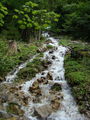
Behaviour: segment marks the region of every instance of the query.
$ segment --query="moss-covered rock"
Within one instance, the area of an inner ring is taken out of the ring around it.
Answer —
[[[58,91],[60,91],[62,89],[60,84],[56,83],[51,87],[51,90]]]
[[[19,77],[14,81],[17,82],[21,82],[29,80],[33,78],[34,76],[35,78],[36,73],[38,73],[44,70],[44,68],[42,64],[42,59],[41,59],[43,56],[43,54],[39,54],[32,62],[28,63],[26,67],[20,70],[20,71],[17,76]]]

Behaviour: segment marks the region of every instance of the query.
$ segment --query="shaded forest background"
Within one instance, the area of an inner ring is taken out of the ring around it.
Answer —
[[[29,0],[2,0],[0,3],[0,34],[6,37],[6,39],[13,40],[13,39],[18,40],[29,40],[34,38],[37,39],[35,40],[40,39],[40,35],[43,30],[44,30],[45,32],[46,28],[50,28],[48,30],[53,32],[57,34],[67,34],[74,37],[76,39],[82,39],[82,40],[90,42],[90,1],[88,0]],[[29,14],[29,9],[27,9],[28,5],[32,10],[34,12],[30,13]],[[33,4],[32,5],[30,4],[26,5],[26,3],[32,1]],[[51,20],[52,16],[54,16],[53,21],[52,18]],[[44,19],[44,21],[41,20]],[[37,20],[36,18],[37,15]],[[59,20],[56,19],[58,18]],[[47,13],[49,14],[46,14]],[[56,13],[58,14],[55,14]]]

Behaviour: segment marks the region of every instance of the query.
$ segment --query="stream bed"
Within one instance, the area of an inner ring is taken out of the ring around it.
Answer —
[[[86,120],[86,118],[82,115],[79,113],[78,108],[74,99],[71,93],[70,87],[68,85],[64,75],[65,72],[64,67],[64,57],[66,53],[68,50],[68,48],[61,46],[59,46],[58,41],[59,40],[52,37],[50,37],[47,33],[43,35],[48,38],[46,39],[52,42],[49,43],[50,46],[51,44],[54,48],[54,50],[50,50],[45,52],[44,55],[45,56],[41,59],[45,59],[51,62],[51,65],[49,65],[48,69],[45,70],[40,73],[36,74],[36,77],[31,80],[24,83],[17,87],[22,88],[18,91],[21,92],[28,100],[27,105],[22,105],[21,103],[21,109],[25,112],[24,115],[27,119],[32,120]],[[21,65],[13,74],[6,77],[6,82],[11,82],[15,79],[16,75],[19,71],[21,69],[26,66],[26,62],[25,64]],[[31,62],[33,59],[32,57]]]

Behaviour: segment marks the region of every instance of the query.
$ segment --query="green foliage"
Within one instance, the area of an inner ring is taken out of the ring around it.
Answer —
[[[20,29],[32,28],[34,27],[36,29],[44,29],[48,27],[52,21],[53,20],[57,22],[58,21],[57,17],[58,19],[59,15],[53,12],[47,12],[47,10],[39,10],[37,9],[38,5],[39,4],[34,3],[30,1],[31,2],[26,2],[25,5],[23,5],[21,10],[20,10],[15,9],[15,12],[18,13],[13,16],[14,19],[17,19],[17,23],[19,24]]]
[[[89,97],[90,89],[90,67],[88,67],[90,64],[90,55],[89,57],[90,52],[89,47],[90,49],[90,45],[85,45],[85,44],[83,45],[80,41],[77,45],[77,43],[75,45],[75,43],[73,44],[74,48],[74,51],[77,51],[77,55],[82,49],[83,51],[86,50],[85,53],[85,55],[84,53],[82,59],[71,58],[73,57],[69,55],[68,54],[65,60],[65,75],[67,80],[71,87],[72,91],[73,94],[76,100],[78,105],[79,105],[79,108],[80,112],[86,113],[88,110],[88,106],[90,103],[90,95]],[[89,53],[88,51],[89,49]],[[77,46],[77,49],[76,47]]]
[[[51,87],[51,90],[56,91],[60,91],[62,89],[60,84],[56,83]]]
[[[54,47],[51,45],[47,45],[47,49],[52,49]]]
[[[56,9],[56,12],[59,14],[61,14],[61,16],[57,24],[56,23],[56,27],[53,29],[58,28],[58,31],[57,32],[65,33],[71,35],[76,39],[78,39],[76,38],[82,39],[86,41],[90,42],[90,21],[89,23],[90,19],[90,1],[87,0],[87,1],[82,0],[74,1],[67,0],[63,2],[62,0],[61,0],[59,5]]]
[[[41,37],[41,31],[46,29],[46,28],[51,26],[52,21],[53,21],[57,22],[58,20],[59,15],[54,12],[48,12],[47,10],[43,9],[43,10],[38,8],[38,4],[34,3],[30,1],[28,2],[26,2],[22,7],[20,10],[16,9],[14,10],[15,12],[14,16],[13,14],[13,19],[17,21],[16,22],[17,24],[15,25],[19,26],[19,29],[24,30],[24,34],[25,33],[25,31],[28,36],[29,36],[31,33],[33,37],[36,36]]]
[[[2,5],[0,1],[0,27],[2,27],[4,23],[4,17],[8,14],[7,9],[7,8]]]
[[[69,32],[73,34],[74,37],[75,35],[75,38],[79,38],[77,37],[84,39],[90,39],[87,37],[90,37],[89,33],[90,29],[89,30],[90,26],[89,23],[90,19],[89,10],[90,12],[90,8],[89,5],[90,7],[90,2],[85,3],[81,2],[77,5],[76,3],[75,8],[76,9],[72,10],[71,10],[69,5],[69,9],[72,11],[70,13],[66,15],[67,20],[66,18],[65,22],[64,25],[63,25],[67,33],[68,32]]]
[[[20,31],[19,32],[17,27],[15,27],[13,23],[9,23],[7,27],[7,30],[3,30],[1,33],[1,36],[6,36],[4,37],[8,40],[19,40],[20,41],[21,40],[21,36]]]

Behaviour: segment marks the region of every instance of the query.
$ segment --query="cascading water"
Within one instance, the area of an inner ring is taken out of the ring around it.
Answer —
[[[21,87],[20,93],[21,92],[23,92],[25,96],[30,98],[27,106],[23,106],[22,104],[22,108],[25,112],[25,116],[30,120],[39,120],[39,119],[38,117],[34,115],[35,109],[36,108],[45,105],[49,105],[50,103],[51,95],[50,91],[52,84],[53,84],[57,83],[61,85],[61,88],[60,95],[62,94],[64,99],[60,100],[60,104],[61,104],[58,110],[51,112],[52,113],[46,116],[48,117],[45,117],[46,120],[85,120],[87,119],[78,112],[78,108],[71,94],[70,87],[68,85],[66,79],[65,81],[64,71],[65,73],[64,66],[64,57],[67,50],[67,48],[62,46],[59,46],[58,44],[58,40],[51,37],[50,37],[47,33],[42,35],[48,38],[47,39],[51,40],[51,43],[48,43],[53,46],[54,46],[54,51],[52,52],[48,51],[44,53],[44,57],[41,59],[47,59],[52,62],[52,63],[47,70],[43,71],[41,71],[45,74],[40,73],[35,75],[37,76],[31,80],[24,83],[25,84],[20,85]],[[33,83],[38,79],[46,77],[49,72],[53,75],[52,76],[53,80],[51,81],[49,81],[49,79],[47,84],[43,84],[43,83],[39,85],[39,86],[41,90],[42,96],[40,97],[40,101],[35,103],[33,100],[36,96],[32,95],[29,88],[32,87]],[[9,82],[13,81],[15,78],[20,69],[24,68],[26,66],[27,62],[26,63],[21,65],[14,73],[15,74],[10,75],[6,77],[6,81]],[[44,119],[42,118],[40,119],[40,120]],[[31,62],[33,59],[32,57]],[[59,93],[58,96],[59,98]]]
[[[27,82],[22,85],[22,91],[26,92],[24,93],[30,95],[30,91],[29,90],[28,92],[30,85],[31,87],[34,82],[34,81],[38,79],[38,78],[45,77],[48,72],[51,72],[52,73],[53,81],[51,82],[56,83],[57,83],[61,85],[62,89],[63,101],[62,99],[60,110],[59,108],[56,112],[52,112],[51,115],[50,115],[45,119],[50,120],[86,120],[84,116],[83,116],[78,112],[78,108],[71,94],[70,89],[65,79],[64,74],[65,71],[63,66],[64,64],[64,57],[67,50],[67,48],[62,46],[60,46],[58,45],[58,41],[52,37],[48,37],[49,41],[50,39],[51,41],[50,45],[53,45],[54,46],[56,50],[52,53],[50,55],[49,51],[44,53],[44,58],[42,59],[44,59],[48,58],[51,62],[52,60],[52,65],[47,69],[49,70],[44,71],[45,74],[44,75],[40,74],[37,74],[35,78]],[[32,103],[34,102],[30,101],[28,107],[23,107],[23,108],[25,111],[25,115],[31,120],[37,120],[37,117],[36,117],[32,115],[34,111],[34,108],[38,106],[47,105],[45,104],[49,103],[50,95],[49,91],[50,89],[50,85],[48,84],[45,85],[41,85],[40,87],[42,90],[42,95],[44,96],[46,96],[41,98],[41,102],[39,103]],[[55,56],[55,58],[53,61],[52,57]],[[49,35],[47,34],[43,35],[45,36]]]
[[[31,57],[29,61],[28,59],[25,63],[22,63],[19,67],[15,69],[13,73],[10,73],[10,74],[6,76],[6,82],[13,82],[13,80],[17,77],[17,73],[22,69],[25,68],[28,62],[32,62],[33,60],[37,55],[33,56],[32,59]]]

